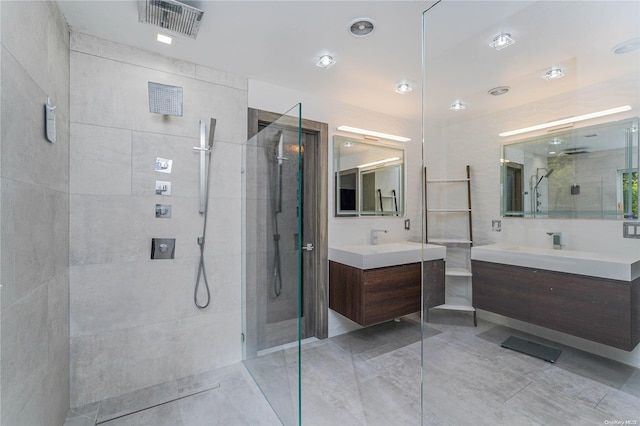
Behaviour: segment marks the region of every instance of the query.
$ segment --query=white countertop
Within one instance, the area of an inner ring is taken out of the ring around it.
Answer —
[[[439,259],[444,259],[446,255],[446,247],[437,245],[427,244],[424,245],[424,259],[423,256],[423,247],[422,243],[406,242],[401,243],[393,243],[374,245],[351,245],[335,247],[330,247],[328,251],[328,259],[337,262],[360,269],[369,269],[399,265]]]
[[[567,250],[559,250],[503,244],[493,244],[482,246],[474,246],[471,250],[471,259],[476,260],[518,266],[611,279],[626,281],[632,281],[640,277],[640,254],[629,255]]]

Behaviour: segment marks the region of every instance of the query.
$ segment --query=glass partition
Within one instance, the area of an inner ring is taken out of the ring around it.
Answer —
[[[631,1],[437,1],[423,15],[423,106],[423,166],[429,170],[429,179],[456,180],[470,164],[470,201],[473,214],[473,249],[454,252],[472,266],[467,282],[472,305],[457,311],[424,308],[422,338],[422,424],[603,424],[637,418],[637,397],[624,390],[626,379],[616,383],[614,369],[623,364],[593,353],[616,359],[629,359],[587,333],[611,320],[612,315],[594,313],[613,289],[591,294],[582,288],[564,293],[561,288],[575,276],[531,267],[530,274],[504,267],[520,248],[519,259],[532,260],[527,248],[535,248],[555,259],[568,254],[569,249],[555,254],[553,248],[578,239],[593,252],[619,244],[621,252],[638,252],[634,241],[623,240],[623,226],[601,218],[637,218],[638,116],[640,112],[640,2]],[[424,270],[422,289],[424,304],[440,291],[449,299],[461,295],[460,278],[448,270],[443,287],[434,288],[436,274]],[[441,232],[457,233],[456,213],[440,212],[422,218],[424,242]],[[512,250],[497,262],[475,260],[479,245],[499,244]],[[530,349],[535,345],[560,348],[562,353],[556,364],[542,362]],[[460,197],[451,191],[440,191],[439,205],[454,209]],[[619,130],[621,139],[604,153],[595,142]],[[512,336],[523,338],[522,353],[501,347]],[[584,400],[588,388],[606,390],[601,399]],[[566,218],[597,216],[584,225]],[[447,244],[447,267],[454,260],[452,246]],[[475,328],[470,312],[477,308],[478,324]],[[588,307],[585,314],[575,309],[582,303]],[[612,302],[608,309],[617,311],[619,302]],[[602,334],[615,335],[615,325]],[[541,310],[543,301],[553,308]],[[430,188],[425,177],[424,191]],[[621,393],[610,391],[615,386]]]
[[[243,145],[242,213],[243,225],[243,355],[244,363],[260,389],[284,425],[300,425],[301,417],[300,369],[301,363],[300,343],[301,339],[302,292],[301,287],[302,195],[301,105],[298,104],[275,121],[262,125],[260,131]]]

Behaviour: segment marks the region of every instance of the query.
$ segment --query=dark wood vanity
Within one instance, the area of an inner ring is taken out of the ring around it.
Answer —
[[[329,265],[329,307],[342,315],[363,326],[369,326],[420,311],[421,295],[421,266],[420,262],[370,269],[360,269],[330,260]],[[444,296],[445,268],[443,259],[423,262],[425,280],[425,308],[436,306],[444,303]]]
[[[583,338],[628,351],[633,350],[640,341],[640,278],[630,281],[615,280],[539,269],[473,260],[473,303],[476,308],[485,310]]]

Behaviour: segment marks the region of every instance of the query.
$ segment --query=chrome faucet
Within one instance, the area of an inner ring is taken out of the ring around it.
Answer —
[[[388,231],[389,230],[376,229],[372,229],[371,232],[371,244],[374,245],[378,244],[378,237],[377,233],[380,232],[387,233]]]
[[[552,236],[553,242],[553,249],[557,249],[558,250],[562,249],[563,246],[562,241],[562,233],[560,232],[547,232],[547,235]]]

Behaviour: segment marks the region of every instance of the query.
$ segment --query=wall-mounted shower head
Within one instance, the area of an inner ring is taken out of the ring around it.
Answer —
[[[175,0],[138,0],[138,8],[139,22],[148,23],[167,30],[196,39],[204,11]]]
[[[183,87],[166,85],[158,83],[148,82],[149,112],[166,115],[181,116],[183,115]]]

